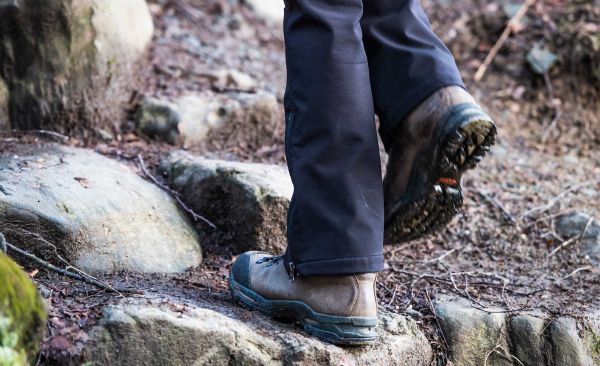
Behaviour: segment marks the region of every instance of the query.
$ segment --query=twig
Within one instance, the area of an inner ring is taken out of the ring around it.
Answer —
[[[138,290],[125,288],[116,288],[109,285],[105,283],[90,277],[90,276],[81,275],[64,269],[59,268],[43,260],[38,257],[7,242],[6,241],[6,246],[11,250],[16,252],[21,255],[26,257],[52,271],[65,276],[97,287],[111,292],[122,293],[126,293],[139,292]]]
[[[425,295],[429,306],[438,326],[439,331],[445,346],[446,350],[449,350],[449,345],[443,331],[443,329],[439,320],[439,317],[434,307],[430,297],[426,288],[425,290]]]
[[[480,190],[477,190],[477,193],[484,199],[489,202],[496,207],[502,212],[504,216],[514,224],[518,226],[519,224],[518,222],[512,214],[499,202],[493,197],[486,193]]]
[[[542,137],[542,142],[546,142],[550,133],[555,129],[557,125],[562,112],[559,104],[555,102],[554,92],[548,72],[544,72],[544,79],[548,93],[549,98],[550,102],[554,109],[554,115],[552,120],[544,130]]]
[[[591,266],[585,266],[576,269],[566,276],[563,277],[554,282],[557,284],[565,280],[574,276],[578,273],[584,271],[588,271],[593,269],[593,267]]]
[[[559,251],[574,242],[581,240],[584,236],[589,228],[594,219],[594,217],[590,217],[584,229],[580,234],[569,239],[565,241],[559,246],[552,251],[548,256],[548,258],[552,257],[554,255]]]
[[[67,141],[71,138],[65,135],[54,131],[42,130],[11,130],[9,131],[0,131],[0,133],[22,134],[35,133],[35,134],[46,135],[59,138],[63,140]]]
[[[488,54],[483,62],[478,69],[474,77],[475,81],[478,82],[482,79],[487,70],[487,69],[512,32],[516,27],[527,12],[529,8],[536,0],[526,0],[524,4],[520,7],[516,14],[511,18],[501,35]]]
[[[165,191],[171,194],[182,208],[185,211],[193,217],[194,221],[200,220],[204,222],[214,229],[218,228],[214,224],[203,216],[199,215],[185,204],[180,197],[178,192],[173,190],[162,183],[154,176],[150,174],[145,165],[143,157],[139,153],[137,157],[141,168],[145,176],[149,178],[152,182]]]
[[[197,23],[200,19],[194,14],[192,12],[188,7],[188,6],[184,4],[179,0],[172,0],[172,1],[178,10],[186,17],[193,22]]]
[[[566,195],[582,188],[589,185],[600,184],[600,179],[592,180],[576,184],[570,187],[553,198],[554,199],[549,200],[547,204],[543,206],[535,207],[529,210],[522,214],[522,218],[528,217],[533,213],[538,212],[542,212],[546,211],[550,209],[557,203]]]
[[[454,249],[449,250],[443,254],[438,257],[428,260],[422,263],[427,264],[433,262],[440,262],[445,258],[456,251],[456,248],[452,248]]]

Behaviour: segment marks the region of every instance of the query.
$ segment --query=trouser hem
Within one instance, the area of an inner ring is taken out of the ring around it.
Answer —
[[[354,257],[319,260],[300,263],[295,264],[296,271],[299,275],[304,276],[331,275],[343,275],[367,273],[374,273],[382,271],[384,267],[384,259],[383,255],[372,255],[374,256]]]

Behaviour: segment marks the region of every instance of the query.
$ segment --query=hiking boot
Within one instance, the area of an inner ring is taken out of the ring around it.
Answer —
[[[496,135],[496,127],[492,120],[463,88],[453,86],[440,89],[415,109],[398,129],[389,153],[389,159],[384,180],[385,216],[385,242],[389,244],[408,241],[434,232],[448,224],[461,209],[463,201],[461,186],[461,176],[466,170],[474,168],[494,143]]]
[[[246,252],[239,256],[231,268],[229,280],[229,287],[233,296],[241,305],[279,320],[297,322],[301,324],[306,332],[313,335],[326,342],[342,345],[366,345],[376,341],[377,307],[375,288],[376,273],[335,276],[318,276],[296,277],[288,275],[282,257],[260,252]]]

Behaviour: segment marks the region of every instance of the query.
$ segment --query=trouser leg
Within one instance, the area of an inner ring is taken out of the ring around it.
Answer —
[[[383,268],[382,244],[383,240],[383,195],[371,89],[367,59],[362,41],[360,22],[363,12],[362,0],[287,0],[284,26],[288,79],[285,98],[286,120],[286,154],[290,172],[294,185],[294,193],[288,217],[288,249],[284,258],[288,272],[292,268],[297,275],[320,275],[376,272]]]
[[[364,35],[364,41],[369,63],[372,89],[376,112],[380,118],[380,134],[385,145],[389,149],[393,133],[411,111],[435,91],[446,86],[456,85],[465,87],[452,54],[433,31],[419,0],[364,0],[364,15],[361,23]]]

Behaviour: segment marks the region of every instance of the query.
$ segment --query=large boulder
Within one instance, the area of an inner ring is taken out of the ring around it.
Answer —
[[[286,169],[280,166],[263,164],[234,162],[208,159],[191,155],[180,150],[167,155],[161,164],[161,168],[168,180],[171,187],[181,193],[183,199],[191,208],[202,213],[217,226],[217,230],[200,230],[204,242],[210,242],[222,248],[238,253],[248,250],[262,250],[274,253],[282,252],[286,246],[287,211],[293,191],[292,182]]]
[[[8,257],[0,251],[0,365],[23,366],[35,363],[40,341],[41,341],[45,331],[45,325],[47,316],[44,303],[32,282],[28,279],[26,274]]]
[[[46,129],[69,133],[110,128],[115,121],[119,121],[139,74],[140,63],[153,35],[153,24],[146,2],[142,0],[52,0],[2,0],[0,4],[0,84],[4,83],[8,92],[8,107],[11,129]],[[0,122],[2,118],[2,89],[0,85]]]
[[[32,146],[22,145],[15,150],[0,156],[0,183],[5,193],[0,192],[0,229],[10,241],[47,259],[64,265],[58,258],[58,254],[83,270],[96,273],[108,273],[122,270],[145,272],[181,272],[199,264],[202,258],[201,249],[196,232],[170,195],[143,179],[120,163],[88,150],[51,145]]]
[[[103,321],[92,331],[86,357],[97,365],[147,365],[170,365],[175,366],[202,365],[370,365],[423,366],[430,365],[432,358],[432,349],[424,335],[418,329],[416,323],[403,317],[383,312],[380,317],[380,343],[369,347],[342,348],[327,344],[308,336],[291,325],[274,322],[256,313],[252,313],[224,302],[216,306],[185,306],[181,304],[168,302],[169,306],[137,302],[112,306],[105,309]]]

